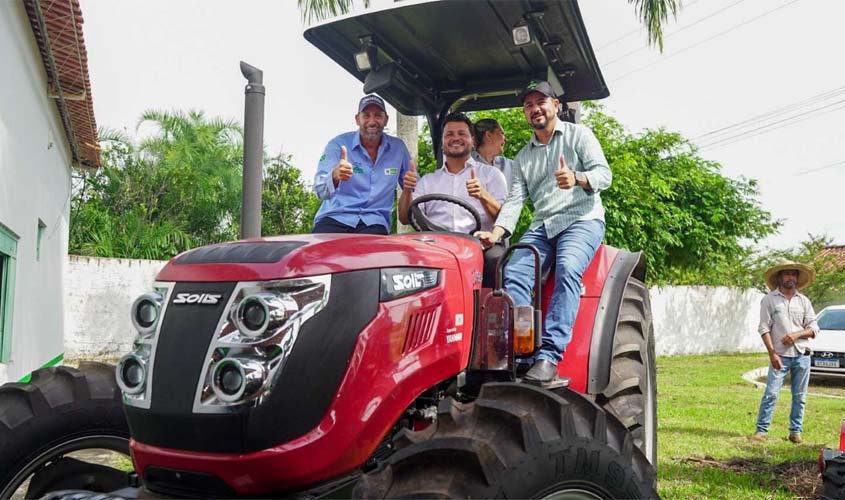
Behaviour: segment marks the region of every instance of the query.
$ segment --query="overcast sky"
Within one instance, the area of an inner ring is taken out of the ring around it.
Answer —
[[[762,205],[785,223],[779,234],[763,244],[780,249],[798,244],[810,234],[828,234],[839,244],[845,244],[845,192],[845,67],[843,63],[845,2],[832,0],[686,0],[677,20],[667,25],[664,54],[647,47],[632,7],[624,0],[591,0],[580,2],[585,23],[612,96],[602,102],[631,131],[663,126],[696,141],[704,157],[722,163],[724,175],[758,179]],[[294,0],[239,1],[231,0],[81,0],[96,118],[99,126],[126,130],[134,135],[138,118],[145,109],[199,109],[211,116],[242,120],[244,80],[237,66],[241,59],[263,69],[266,88],[265,143],[271,153],[285,151],[310,182],[324,144],[338,133],[353,129],[356,104],[362,93],[361,84],[303,39],[301,19]]]

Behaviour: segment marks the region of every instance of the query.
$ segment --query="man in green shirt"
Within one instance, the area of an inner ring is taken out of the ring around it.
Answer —
[[[535,209],[533,222],[519,242],[533,245],[540,251],[543,270],[555,263],[555,285],[545,320],[541,348],[525,378],[541,382],[551,381],[558,375],[557,367],[570,340],[580,301],[581,278],[603,238],[605,230],[604,211],[599,193],[611,185],[612,175],[599,142],[587,127],[562,121],[556,116],[561,103],[548,82],[530,82],[522,95],[523,109],[528,123],[535,131],[534,136],[515,158],[513,168],[513,182],[509,195],[501,209],[492,230],[475,233],[485,246],[494,244],[514,230],[525,200],[530,197]],[[505,270],[504,287],[518,305],[529,305],[533,283],[533,257],[527,250],[516,250]]]

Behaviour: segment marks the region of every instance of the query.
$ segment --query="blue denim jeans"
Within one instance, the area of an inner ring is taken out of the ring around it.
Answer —
[[[795,357],[780,356],[783,368],[777,371],[770,363],[767,379],[766,388],[760,405],[756,427],[756,432],[764,433],[768,432],[777,399],[787,373],[791,375],[791,394],[792,398],[789,422],[789,433],[801,433],[803,428],[803,418],[810,373],[810,356],[804,355]]]
[[[530,244],[536,247],[540,254],[542,271],[548,269],[554,258],[555,266],[555,276],[554,291],[545,316],[541,348],[535,359],[545,359],[556,364],[561,360],[566,347],[571,340],[572,330],[580,303],[581,279],[584,271],[589,264],[604,236],[605,224],[600,219],[575,222],[552,239],[547,236],[544,225],[528,231],[520,238],[519,243]],[[524,249],[516,250],[506,266],[504,273],[504,288],[512,297],[516,305],[524,305],[531,304],[531,296],[534,283],[534,258],[532,253]]]

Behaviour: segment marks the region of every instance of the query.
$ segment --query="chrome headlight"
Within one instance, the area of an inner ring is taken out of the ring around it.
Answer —
[[[138,297],[133,303],[130,310],[131,321],[138,334],[133,343],[133,349],[118,362],[115,372],[118,385],[123,393],[123,399],[125,404],[138,407],[149,408],[149,389],[152,381],[151,364],[157,342],[157,333],[166,308],[166,301],[172,287],[172,283],[157,282],[154,291],[146,293]]]
[[[230,411],[236,406],[248,403],[258,404],[264,394],[268,393],[290,353],[304,323],[325,307],[328,302],[331,284],[331,275],[261,282],[242,282],[237,285],[208,351],[194,402],[194,413],[214,413]]]
[[[148,351],[142,351],[137,353],[135,352],[125,355],[118,363],[116,369],[116,380],[123,393],[134,396],[140,394],[145,391],[148,371]]]
[[[159,290],[152,292],[143,294],[135,300],[131,308],[131,320],[133,325],[141,336],[148,336],[155,333],[161,313],[162,305],[164,301],[164,297]]]

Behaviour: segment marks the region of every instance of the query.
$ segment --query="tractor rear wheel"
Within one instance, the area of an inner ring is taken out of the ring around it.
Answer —
[[[471,403],[462,404],[450,398],[440,403],[437,422],[422,431],[402,430],[395,440],[398,450],[374,471],[363,476],[353,493],[353,497],[364,498],[657,498],[655,470],[635,444],[626,428],[587,397],[566,389],[553,392],[531,385],[515,383],[491,383],[483,386],[478,399]]]
[[[98,455],[108,458],[115,454],[128,456],[129,429],[122,407],[122,395],[115,381],[114,367],[103,363],[83,363],[78,370],[64,366],[35,370],[28,384],[12,383],[0,386],[0,498],[9,498],[23,494],[27,498],[38,497],[55,489],[78,489],[98,491],[111,491],[127,485],[127,474],[111,467],[70,458],[68,454],[82,451],[105,450]]]
[[[614,340],[609,382],[604,391],[596,396],[596,402],[615,416],[627,427],[633,438],[636,446],[641,449],[650,462],[656,467],[657,433],[655,345],[651,309],[648,290],[642,282],[634,278],[629,278],[622,301]]]

